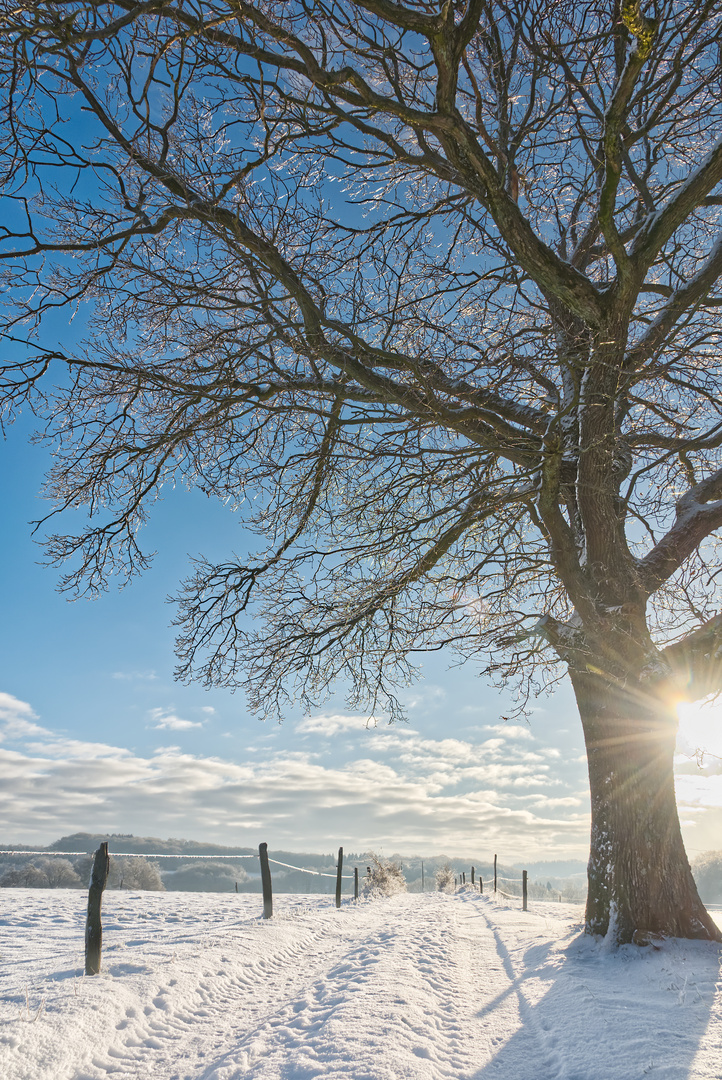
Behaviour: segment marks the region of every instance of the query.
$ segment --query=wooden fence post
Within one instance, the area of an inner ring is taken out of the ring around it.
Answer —
[[[358,902],[359,894],[359,888],[358,867],[354,867],[354,900]]]
[[[100,973],[101,963],[102,941],[101,906],[103,892],[106,886],[109,870],[108,842],[102,842],[95,854],[91,874],[89,890],[85,935],[85,975],[94,975]]]
[[[479,888],[480,894],[483,894],[483,880],[481,876],[479,878]]]
[[[473,865],[471,868],[471,881],[472,887],[475,883],[475,868]]]
[[[465,872],[462,872],[462,884],[465,885],[466,883],[466,879]]]
[[[494,854],[494,883],[493,890],[495,894],[497,891],[497,856],[498,855]]]
[[[336,908],[341,908],[342,871],[343,863],[343,847],[339,847],[338,855],[336,888],[336,895],[335,900],[336,904]]]
[[[527,911],[528,882],[528,878],[527,871],[523,869],[522,888],[523,911]]]
[[[259,856],[261,872],[261,879],[263,895],[263,918],[268,919],[272,917],[273,913],[272,888],[271,876],[268,859],[267,844],[262,842],[259,846]]]

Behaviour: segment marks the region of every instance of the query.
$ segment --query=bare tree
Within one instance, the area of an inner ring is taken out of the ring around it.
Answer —
[[[448,862],[437,869],[435,875],[435,882],[437,891],[444,892],[453,892],[456,878],[452,867]]]
[[[199,563],[180,596],[179,677],[247,688],[253,705],[282,712],[288,694],[311,704],[342,679],[353,700],[395,714],[394,685],[412,675],[414,653],[450,647],[504,679],[571,677],[588,747],[592,811],[587,928],[624,943],[638,930],[720,939],[697,894],[681,839],[672,775],[677,701],[702,698],[722,687],[716,535],[722,523],[719,314],[722,259],[720,2],[488,0],[317,0],[133,0],[8,4],[2,22],[4,100],[2,254],[9,288],[3,392],[7,413],[28,397],[43,418],[57,458],[47,485],[58,512],[85,507],[91,522],[79,535],[51,534],[50,555],[70,565],[62,586],[92,593],[147,564],[136,535],[162,485],[176,478],[241,507],[266,544],[258,557]],[[60,308],[79,311],[87,336],[78,347],[55,345]]]
[[[158,891],[165,891],[158,863],[140,856],[126,857],[113,856],[111,861],[110,870],[107,883],[109,888],[123,888],[135,890]]]

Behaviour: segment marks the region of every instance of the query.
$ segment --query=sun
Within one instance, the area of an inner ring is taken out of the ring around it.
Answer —
[[[679,729],[677,741],[677,753],[688,757],[696,756],[702,765],[705,758],[722,759],[722,698],[715,698],[704,701],[678,705]]]

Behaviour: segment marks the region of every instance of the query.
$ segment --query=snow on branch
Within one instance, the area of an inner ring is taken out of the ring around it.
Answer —
[[[650,595],[675,573],[706,537],[722,526],[722,468],[687,491],[677,502],[675,523],[641,562],[640,567],[643,586]]]

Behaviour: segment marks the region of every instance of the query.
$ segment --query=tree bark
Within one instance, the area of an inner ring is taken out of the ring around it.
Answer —
[[[621,685],[610,678],[591,671],[570,671],[584,730],[587,750],[592,814],[586,921],[587,932],[608,936],[611,943],[644,942],[648,933],[722,941],[722,935],[700,900],[682,840],[674,788],[673,761],[677,722],[674,706],[653,693],[643,682]]]

